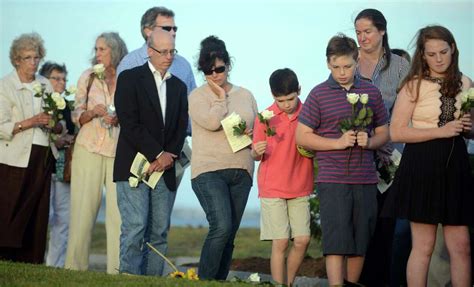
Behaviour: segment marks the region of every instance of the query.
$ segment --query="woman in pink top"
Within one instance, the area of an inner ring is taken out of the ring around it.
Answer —
[[[261,240],[272,240],[271,267],[272,278],[276,283],[292,286],[294,279],[303,259],[310,240],[310,219],[309,196],[313,190],[313,159],[301,156],[296,148],[295,133],[298,122],[298,116],[303,106],[299,100],[300,88],[296,74],[291,70],[287,68],[277,70],[271,74],[269,82],[275,103],[266,110],[273,112],[274,116],[269,121],[269,127],[275,131],[275,135],[268,135],[268,127],[257,119],[255,120],[253,138],[253,148],[251,153],[254,159],[260,162],[258,173],[258,181],[259,195],[261,202]],[[291,238],[293,242],[292,247],[288,253],[288,258],[285,263],[285,257]]]
[[[428,26],[419,30],[412,65],[407,78],[403,81],[401,90],[398,95],[393,113],[390,129],[392,141],[406,143],[402,159],[392,187],[394,191],[387,197],[387,204],[391,203],[397,217],[410,220],[412,236],[412,248],[407,267],[407,278],[408,286],[426,286],[428,268],[435,243],[438,224],[442,224],[446,246],[450,255],[452,286],[471,286],[471,267],[468,225],[474,224],[474,211],[472,207],[474,196],[466,145],[463,137],[472,136],[471,131],[473,111],[463,114],[460,110],[462,92],[472,86],[471,80],[459,71],[458,62],[459,52],[453,36],[449,30],[440,26]]]
[[[65,267],[74,270],[88,270],[91,235],[101,202],[103,188],[106,188],[106,221],[107,243],[107,273],[117,273],[119,262],[119,242],[121,221],[116,199],[116,191],[112,176],[116,145],[118,138],[119,128],[114,106],[114,94],[116,86],[116,68],[122,59],[127,53],[126,45],[117,32],[108,32],[98,36],[95,43],[95,55],[91,61],[94,67],[86,70],[79,79],[75,102],[75,109],[72,115],[73,122],[80,127],[74,149],[71,171],[71,201],[69,237]]]
[[[204,279],[226,280],[229,272],[234,246],[234,239],[240,223],[248,198],[252,182],[254,163],[251,157],[249,148],[245,148],[234,153],[229,144],[221,124],[222,120],[234,112],[246,121],[248,127],[252,127],[257,111],[256,103],[252,94],[246,89],[229,82],[228,75],[231,68],[231,60],[224,41],[214,36],[209,36],[202,41],[198,64],[198,70],[204,73],[207,83],[193,90],[189,96],[189,114],[191,119],[193,135],[192,145],[193,153],[191,161],[191,179],[192,187],[206,215],[209,225],[209,231],[203,246],[199,264],[199,278]]]

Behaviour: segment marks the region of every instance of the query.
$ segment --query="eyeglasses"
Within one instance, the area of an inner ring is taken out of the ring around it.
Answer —
[[[175,32],[177,32],[178,28],[177,26],[164,26],[154,25],[154,27],[159,27],[163,30],[170,32],[172,29]]]
[[[167,50],[158,50],[152,46],[151,45],[147,46],[149,47],[153,50],[160,54],[162,56],[166,56],[171,55],[173,57],[179,52],[175,49]]]
[[[19,59],[25,62],[33,62],[37,63],[41,61],[41,58],[37,56],[33,57],[32,56],[28,56],[26,57],[22,57]]]
[[[68,82],[67,81],[67,79],[63,77],[49,77],[49,79],[52,79],[59,82],[60,81]]]
[[[215,72],[217,74],[223,73],[226,70],[226,66],[219,66],[221,67],[216,67],[213,69],[205,71],[203,71],[205,75],[211,75]]]

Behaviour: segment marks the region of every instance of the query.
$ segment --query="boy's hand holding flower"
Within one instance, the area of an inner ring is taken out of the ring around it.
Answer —
[[[267,110],[265,110],[260,113],[257,114],[259,121],[265,125],[266,127],[265,134],[270,137],[275,135],[276,133],[274,128],[272,127],[270,127],[269,123],[270,119],[274,117],[274,115],[273,111]]]
[[[357,131],[356,138],[357,144],[361,147],[365,149],[368,149],[370,144],[370,140],[366,131],[359,131],[358,133]]]
[[[355,144],[357,139],[356,132],[353,130],[349,130],[342,134],[342,136],[337,140],[339,149],[344,149],[353,147]]]

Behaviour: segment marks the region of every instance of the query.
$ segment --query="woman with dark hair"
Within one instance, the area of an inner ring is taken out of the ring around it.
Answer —
[[[403,82],[394,108],[390,130],[393,141],[406,143],[403,156],[394,181],[384,212],[390,212],[392,207],[396,217],[409,219],[411,228],[412,246],[407,268],[407,278],[408,286],[426,286],[428,269],[435,244],[437,225],[442,223],[445,241],[450,257],[452,286],[471,286],[471,268],[468,226],[474,224],[474,210],[471,205],[474,200],[474,190],[470,176],[471,168],[469,164],[466,145],[463,136],[468,136],[472,126],[473,110],[464,114],[461,110],[461,93],[470,88],[473,82],[459,71],[458,62],[459,52],[453,36],[449,30],[440,26],[428,26],[417,32],[416,49],[409,74]]]
[[[375,9],[365,9],[356,16],[354,23],[357,39],[359,46],[359,57],[357,67],[357,73],[359,77],[372,83],[380,90],[387,112],[391,113],[397,93],[397,89],[408,72],[409,64],[407,60],[391,52],[388,40],[387,22],[383,14],[379,11]],[[371,240],[366,256],[360,282],[370,286],[381,286],[388,283],[390,271],[392,239],[394,231],[395,221],[390,218],[377,218],[377,224],[375,232]],[[403,150],[403,145],[389,143],[376,151],[376,159],[377,167],[380,168],[390,163],[390,157],[395,147],[401,154]],[[380,190],[377,194],[378,207],[379,213],[389,191],[384,192]]]
[[[63,132],[56,139],[54,143],[58,151],[55,156],[56,159],[55,170],[52,177],[51,185],[49,227],[49,238],[48,251],[46,261],[46,266],[64,267],[67,245],[69,226],[70,196],[70,183],[64,180],[64,172],[66,153],[66,148],[73,142],[75,130],[75,126],[71,118],[71,111],[67,104],[65,108],[62,112],[63,118],[61,122],[63,126]],[[49,79],[54,91],[61,94],[66,90],[67,74],[66,66],[49,61],[44,63],[40,69],[39,74]]]
[[[95,66],[88,69],[80,76],[75,101],[75,108],[72,114],[72,119],[80,129],[75,142],[72,164],[70,226],[66,260],[65,267],[74,270],[88,270],[89,256],[92,232],[101,203],[103,189],[106,189],[106,223],[107,245],[107,273],[112,274],[118,273],[119,263],[119,245],[121,218],[118,210],[116,188],[112,177],[116,146],[119,132],[118,120],[115,113],[114,100],[116,85],[116,69],[121,60],[127,53],[126,45],[118,33],[112,32],[99,34],[95,42],[94,55],[90,63]]]
[[[231,61],[224,42],[215,36],[210,36],[202,40],[198,63],[198,70],[204,73],[207,83],[192,91],[189,97],[189,112],[191,119],[193,133],[191,169],[192,187],[206,215],[209,225],[209,231],[202,249],[199,266],[199,278],[225,280],[229,272],[234,246],[234,239],[240,223],[248,198],[252,182],[254,163],[248,147],[233,153],[221,125],[222,119],[235,112],[246,122],[247,127],[252,127],[257,113],[257,104],[252,94],[247,89],[234,85],[228,81],[228,75],[231,68]]]

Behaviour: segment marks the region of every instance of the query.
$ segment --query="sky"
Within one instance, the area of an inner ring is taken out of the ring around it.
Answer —
[[[22,33],[37,32],[44,38],[47,53],[45,59],[65,63],[69,72],[67,85],[76,84],[81,73],[89,67],[96,37],[102,32],[115,31],[124,39],[130,52],[144,44],[139,25],[142,14],[151,6],[164,6],[173,10],[176,14],[175,21],[179,28],[176,40],[176,49],[192,64],[198,86],[203,83],[204,77],[195,70],[200,41],[210,35],[215,35],[224,40],[234,63],[229,78],[233,84],[247,88],[254,94],[260,111],[266,108],[273,102],[268,85],[268,78],[274,70],[286,67],[293,69],[298,76],[302,89],[301,97],[303,101],[313,87],[327,78],[329,73],[326,63],[325,50],[328,40],[339,32],[355,38],[353,20],[360,11],[366,8],[374,8],[379,10],[387,17],[389,41],[391,48],[401,48],[413,52],[413,39],[418,29],[428,25],[436,24],[445,26],[453,33],[460,51],[460,70],[470,77],[474,77],[474,0],[398,1],[375,0],[369,1],[355,0],[351,1],[269,0],[221,0],[125,1],[103,0],[49,0],[0,0],[0,78],[14,70],[8,58],[11,42]],[[200,205],[191,188],[189,170],[187,170],[177,196],[176,207],[195,208]],[[256,183],[252,189],[248,205],[248,210],[256,210],[259,206]]]

